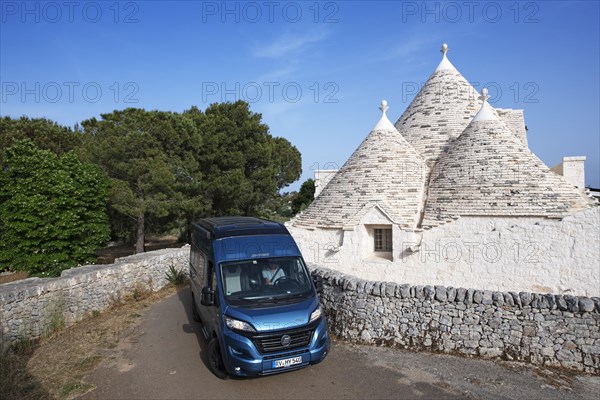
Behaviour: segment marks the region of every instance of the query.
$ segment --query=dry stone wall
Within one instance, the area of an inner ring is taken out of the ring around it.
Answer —
[[[600,298],[592,298],[522,292],[497,292],[438,286],[415,286],[385,282],[367,281],[324,268],[313,266],[312,275],[324,277],[324,289],[321,299],[332,333],[346,340],[405,348],[529,362],[535,364],[567,368],[596,374],[600,372]]]
[[[118,259],[113,265],[89,265],[63,271],[60,278],[30,278],[25,280],[0,285],[0,347],[4,347],[23,339],[34,339],[43,336],[59,326],[69,326],[96,311],[103,311],[115,303],[141,290],[157,291],[167,285],[166,273],[171,265],[187,273],[189,260],[189,247],[185,246],[179,249],[165,249]]]
[[[312,275],[324,277],[324,289],[321,299],[332,333],[347,340],[406,348],[523,361],[551,366],[558,366],[591,373],[600,373],[600,298],[593,298],[523,292],[499,292],[439,286],[422,286],[365,280],[312,264]],[[22,339],[42,336],[55,323],[61,321],[67,326],[96,311],[105,310],[117,297],[131,295],[140,284],[144,289],[158,290],[167,284],[166,273],[170,265],[187,272],[189,257],[189,246],[179,249],[167,249],[119,259],[115,264],[87,266],[65,271],[60,278],[44,279],[36,278],[0,285],[0,345],[7,346]]]

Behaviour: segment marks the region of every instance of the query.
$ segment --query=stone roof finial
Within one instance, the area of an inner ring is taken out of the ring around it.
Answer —
[[[488,90],[487,88],[483,88],[481,92],[481,94],[478,98],[478,99],[484,101],[482,102],[486,102],[490,97],[488,94]]]
[[[482,101],[481,109],[479,111],[475,116],[472,121],[482,121],[499,120],[493,108],[489,105],[488,100],[490,97],[488,93],[488,88],[482,88],[481,95],[477,98]]]
[[[386,100],[382,100],[379,108],[382,112],[384,115],[386,112],[389,108],[388,104]]]
[[[442,60],[434,72],[440,71],[443,70],[456,70],[456,69],[448,59],[447,57],[447,53],[449,49],[448,45],[445,42],[442,46],[440,51],[444,54]]]
[[[397,130],[388,118],[386,114],[386,112],[389,108],[388,103],[386,100],[382,100],[379,108],[382,112],[382,115],[380,119],[376,125],[373,129],[374,130]]]

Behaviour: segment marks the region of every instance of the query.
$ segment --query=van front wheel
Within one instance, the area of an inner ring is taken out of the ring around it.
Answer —
[[[208,361],[209,367],[212,373],[216,376],[221,379],[227,379],[228,377],[224,364],[219,343],[217,339],[213,338],[208,345]]]

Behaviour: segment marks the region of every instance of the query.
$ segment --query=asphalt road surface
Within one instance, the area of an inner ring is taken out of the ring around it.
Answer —
[[[357,345],[334,341],[328,358],[320,364],[303,369],[272,376],[249,379],[218,380],[206,367],[207,346],[202,337],[199,324],[194,322],[191,316],[191,295],[189,289],[184,289],[149,308],[140,319],[139,324],[132,328],[114,351],[114,355],[90,374],[85,380],[97,388],[84,395],[83,399],[422,399],[440,398],[551,399],[580,398],[598,399],[600,391],[600,377],[580,375],[528,366],[520,363],[503,363],[452,356]]]

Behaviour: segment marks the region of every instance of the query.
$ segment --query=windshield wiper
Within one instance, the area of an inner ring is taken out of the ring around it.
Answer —
[[[247,303],[257,304],[261,302],[262,302],[262,298],[258,297],[248,296],[248,297],[236,295],[231,295],[227,297],[229,298],[227,299],[232,300],[240,305]]]
[[[279,299],[289,299],[302,298],[306,298],[310,296],[310,292],[300,292],[302,293],[284,294],[280,295],[275,298]]]
[[[277,298],[272,296],[267,296],[269,297],[263,297],[256,300],[260,303],[277,303]]]
[[[298,293],[294,294],[286,294],[275,296],[255,297],[249,296],[250,297],[239,296],[230,296],[228,297],[237,301],[242,302],[246,301],[252,303],[256,305],[261,304],[259,305],[278,304],[285,303],[286,301],[301,298],[306,298],[310,293]]]
[[[304,299],[306,298],[306,294],[291,294],[293,295],[288,295],[272,296],[261,299],[258,300],[258,304],[284,304],[288,303],[292,300],[300,299]]]

